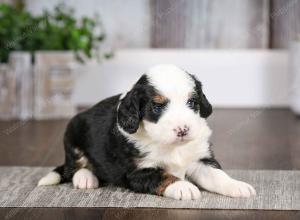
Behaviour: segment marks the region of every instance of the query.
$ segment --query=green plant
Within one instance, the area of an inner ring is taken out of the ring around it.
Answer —
[[[26,12],[21,8],[13,7],[9,5],[5,4],[0,4],[0,62],[7,62],[10,51],[15,50],[23,50],[24,48],[23,42],[24,34],[28,32],[28,30],[32,24],[32,16],[27,12]]]
[[[83,17],[79,19],[75,18],[73,9],[69,8],[62,4],[57,5],[53,12],[45,11],[39,16],[34,16],[27,12],[21,7],[18,8],[10,6],[6,4],[0,4],[0,41],[1,39],[0,58],[0,62],[7,62],[9,51],[18,50],[29,51],[33,53],[38,50],[71,50],[75,52],[79,60],[83,60],[81,54],[83,54],[90,58],[99,54],[99,48],[100,44],[105,38],[102,26],[97,16],[93,19],[88,17]],[[105,57],[110,57],[112,54],[105,54]]]

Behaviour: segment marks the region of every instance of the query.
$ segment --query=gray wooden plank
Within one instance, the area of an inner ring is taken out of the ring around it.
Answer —
[[[242,1],[236,0],[226,0],[222,1],[216,0],[180,0],[166,1],[154,0],[151,4],[152,20],[153,18],[151,44],[153,47],[172,48],[264,48],[268,47],[269,31],[268,24],[269,0],[246,0]]]
[[[288,48],[291,41],[298,39],[299,41],[300,27],[300,0],[272,0],[271,5],[271,13],[270,11],[271,25],[270,29],[271,31],[271,35],[270,48]]]
[[[152,46],[157,48],[161,47],[166,48],[171,48],[184,47],[185,37],[185,26],[187,22],[186,19],[186,10],[188,3],[184,0],[174,0],[176,1],[168,0],[161,1],[157,0],[153,0],[155,1],[151,1],[152,22],[151,29],[151,42]]]

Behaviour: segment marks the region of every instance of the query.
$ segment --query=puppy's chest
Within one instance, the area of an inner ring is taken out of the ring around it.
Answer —
[[[204,144],[192,145],[182,146],[175,148],[167,148],[156,146],[149,146],[145,155],[140,161],[139,159],[138,167],[143,168],[156,167],[160,167],[164,169],[169,173],[183,179],[186,171],[190,163],[191,163],[205,157],[209,156],[209,145],[205,143]],[[142,149],[145,151],[147,149]]]

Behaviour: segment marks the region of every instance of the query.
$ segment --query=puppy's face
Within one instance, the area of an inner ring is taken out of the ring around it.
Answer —
[[[152,68],[144,75],[140,79],[131,90],[122,97],[118,111],[118,122],[120,127],[129,135],[137,135],[141,132],[154,142],[161,145],[179,145],[198,138],[201,132],[206,132],[207,127],[205,119],[211,114],[212,108],[202,91],[201,84],[195,77],[175,66],[171,65],[160,65]]]

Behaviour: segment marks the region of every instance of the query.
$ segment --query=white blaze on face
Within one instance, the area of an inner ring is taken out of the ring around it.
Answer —
[[[151,84],[166,97],[175,101],[178,100],[186,100],[189,93],[194,91],[194,87],[195,85],[193,79],[183,70],[173,65],[159,65],[151,68],[149,70],[146,74]]]
[[[200,117],[199,112],[195,112],[187,106],[187,102],[194,91],[195,84],[193,79],[183,70],[173,65],[160,65],[152,68],[146,73],[149,81],[159,93],[168,99],[168,103],[159,119],[156,123],[145,120],[143,120],[143,126],[147,134],[155,143],[162,145],[168,145],[179,144],[183,141],[188,141],[196,139],[202,136],[208,137],[211,133],[204,119]],[[177,135],[176,129],[188,127],[188,132],[182,141]]]

